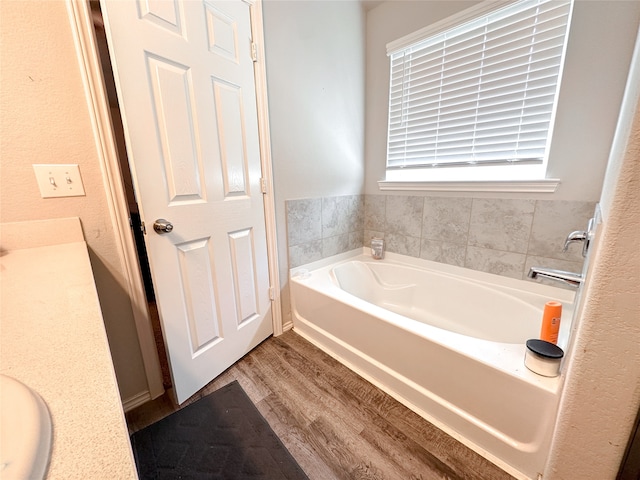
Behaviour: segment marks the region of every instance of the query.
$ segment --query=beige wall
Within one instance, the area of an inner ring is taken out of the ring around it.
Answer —
[[[146,390],[147,385],[130,303],[117,250],[102,177],[66,8],[64,1],[34,2],[2,0],[0,4],[0,135],[0,222],[10,222],[59,218],[75,216],[80,217],[89,250],[121,395],[125,400]],[[86,194],[82,197],[41,199],[32,167],[34,163],[79,163]]]
[[[580,478],[611,479],[616,477],[640,404],[640,240],[638,236],[640,229],[640,38],[639,34],[634,64],[628,83],[628,88],[606,174],[601,202],[603,220],[591,254],[591,266],[585,287],[582,313],[567,371],[566,381],[558,418],[558,422],[545,479],[571,480]]]

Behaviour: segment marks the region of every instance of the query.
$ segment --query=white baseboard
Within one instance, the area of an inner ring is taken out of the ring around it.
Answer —
[[[151,393],[147,390],[135,395],[123,401],[123,408],[125,413],[152,400]]]
[[[282,333],[292,329],[294,325],[292,320],[282,324]]]

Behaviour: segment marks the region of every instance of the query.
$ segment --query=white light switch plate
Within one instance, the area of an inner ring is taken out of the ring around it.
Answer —
[[[78,164],[34,164],[33,166],[42,198],[80,196],[84,196],[85,193],[80,173]]]

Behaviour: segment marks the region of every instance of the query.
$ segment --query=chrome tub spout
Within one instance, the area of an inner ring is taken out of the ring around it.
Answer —
[[[584,279],[581,274],[559,270],[542,267],[531,267],[528,273],[528,278],[535,279],[539,277],[546,278],[567,284],[577,288],[580,286]]]

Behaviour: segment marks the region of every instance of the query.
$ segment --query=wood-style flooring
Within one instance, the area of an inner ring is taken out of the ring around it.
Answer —
[[[311,480],[352,479],[424,480],[439,479],[505,480],[514,478],[438,429],[292,331],[277,337],[270,337],[186,402],[184,406],[236,379]],[[178,409],[167,394],[126,414],[130,432],[137,431]]]

